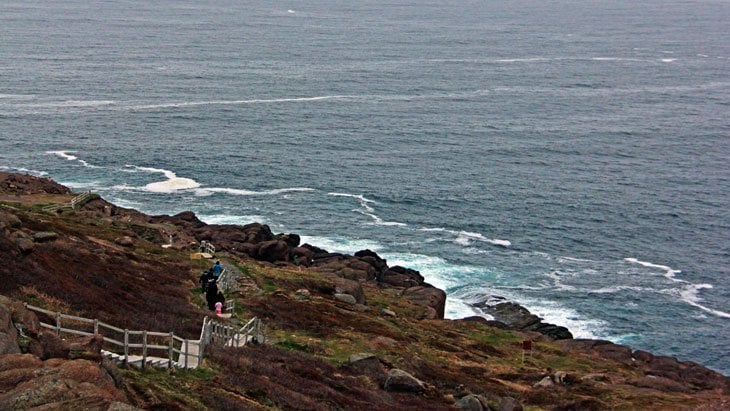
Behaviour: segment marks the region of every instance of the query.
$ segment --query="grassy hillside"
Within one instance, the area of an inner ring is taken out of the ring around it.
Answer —
[[[384,286],[376,281],[360,281],[366,304],[354,304],[334,298],[339,288],[333,275],[319,272],[316,267],[265,263],[237,254],[219,254],[225,263],[239,271],[238,288],[228,291],[228,297],[237,299],[233,324],[257,316],[265,322],[268,343],[240,348],[208,347],[203,368],[191,371],[105,367],[130,405],[151,409],[451,409],[457,407],[508,409],[512,397],[526,409],[725,409],[730,403],[728,379],[708,371],[704,374],[684,363],[650,370],[620,350],[555,341],[536,333],[520,333],[494,327],[482,321],[423,320],[423,307],[401,296],[403,288]],[[190,259],[194,235],[173,224],[155,223],[137,212],[120,209],[113,213],[102,199],[94,199],[80,209],[46,212],[42,206],[68,201],[72,196],[46,181],[9,184],[0,179],[0,295],[71,314],[100,319],[123,328],[163,331],[196,339],[206,314],[196,279],[211,261]],[[396,369],[409,373],[422,383],[406,387],[396,384],[393,374]],[[534,341],[532,354],[523,359],[522,341]],[[174,233],[180,241],[165,249],[166,233]],[[0,376],[0,391],[14,388]]]

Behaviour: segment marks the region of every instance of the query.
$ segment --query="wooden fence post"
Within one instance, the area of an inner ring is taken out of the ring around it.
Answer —
[[[147,354],[147,332],[146,330],[142,332],[143,339],[142,344],[142,368],[146,368]]]
[[[129,348],[129,330],[125,328],[124,333],[124,364],[126,365],[128,364]]]
[[[168,360],[168,368],[171,369],[173,368],[173,360],[174,350],[173,352],[174,346],[174,333],[170,331],[169,337],[170,341],[169,344],[168,355],[169,359]]]
[[[98,323],[99,323],[98,319],[94,319],[94,334],[95,336],[98,335],[98,327],[99,329]]]
[[[59,337],[60,336],[61,328],[61,314],[60,312],[56,312],[55,318],[56,320],[56,333]]]
[[[186,339],[184,341],[185,350],[184,365],[185,369],[188,369],[188,362],[189,348],[189,341],[190,340]]]

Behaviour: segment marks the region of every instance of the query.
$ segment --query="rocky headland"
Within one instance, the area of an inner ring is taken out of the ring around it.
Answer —
[[[418,271],[393,265],[368,249],[351,255],[335,253],[302,242],[296,233],[272,233],[267,225],[208,225],[189,212],[173,215],[151,216],[112,204],[97,196],[90,196],[74,208],[53,206],[66,204],[75,196],[69,189],[47,179],[0,172],[0,368],[0,410],[37,408],[92,409],[461,409],[475,410],[560,409],[727,409],[730,404],[730,378],[699,365],[603,341],[573,339],[567,328],[546,323],[519,305],[493,298],[476,305],[495,320],[474,317],[458,320],[444,320],[445,292],[427,283]],[[257,316],[266,324],[269,344],[232,348],[212,346],[206,350],[204,366],[198,370],[139,370],[110,363],[99,355],[103,342],[97,337],[61,338],[39,326],[38,317],[22,305],[23,301],[47,309],[101,320],[123,328],[163,331],[191,337],[199,333],[205,311],[196,280],[211,261],[190,258],[202,240],[216,245],[216,256],[241,273],[237,288],[226,291],[237,303],[232,323]],[[532,341],[532,356],[522,357],[522,341]]]

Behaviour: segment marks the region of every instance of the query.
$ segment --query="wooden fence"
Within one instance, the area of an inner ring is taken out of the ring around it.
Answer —
[[[68,203],[58,204],[54,204],[43,207],[43,210],[49,212],[56,211],[67,208],[74,209],[79,205],[83,205],[92,195],[91,191],[87,191],[76,196]]]
[[[63,333],[84,336],[102,335],[105,350],[116,360],[125,364],[138,364],[143,368],[148,365],[184,368],[186,369],[197,368],[202,362],[204,350],[207,345],[213,343],[231,347],[241,347],[251,342],[265,343],[261,320],[255,316],[239,329],[204,317],[199,340],[183,339],[169,332],[138,331],[118,328],[95,319],[80,317],[47,310],[24,303],[27,309],[44,315],[54,320],[53,323],[39,322],[42,327],[53,330],[59,336]]]
[[[119,328],[98,320],[64,314],[25,304],[26,308],[55,320],[53,323],[39,322],[42,327],[53,330],[59,336],[63,333],[84,336],[102,335],[104,343],[103,348],[116,355],[115,359],[126,364],[139,364],[143,368],[148,364],[159,366],[190,368],[196,368],[201,363],[206,342],[204,337],[211,321],[205,316],[201,330],[201,338],[197,340],[190,340],[179,337],[170,332],[139,331]]]
[[[215,253],[215,246],[210,242],[205,240],[201,240],[199,246],[199,251],[202,253],[206,253],[212,255],[216,254]]]

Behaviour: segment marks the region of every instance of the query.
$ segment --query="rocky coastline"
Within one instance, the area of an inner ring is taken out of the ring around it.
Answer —
[[[125,387],[119,372],[107,365],[99,369],[99,340],[65,342],[39,329],[38,320],[13,298],[33,298],[83,314],[107,315],[107,321],[128,321],[154,329],[163,323],[184,334],[199,331],[199,323],[176,319],[181,314],[189,319],[202,316],[197,308],[181,302],[189,299],[192,275],[190,265],[158,251],[164,249],[186,255],[196,250],[201,241],[210,242],[222,254],[258,273],[250,275],[259,287],[255,295],[246,295],[244,309],[277,325],[281,347],[294,347],[318,368],[328,369],[317,356],[340,356],[334,347],[361,346],[379,354],[359,355],[338,371],[368,382],[356,394],[368,398],[367,390],[391,392],[380,406],[475,409],[522,409],[519,401],[550,409],[600,409],[611,408],[652,409],[658,403],[681,410],[702,404],[711,404],[703,409],[722,409],[730,403],[730,378],[695,363],[662,356],[605,341],[577,339],[564,327],[547,323],[521,305],[493,295],[473,305],[495,319],[474,316],[458,320],[444,320],[446,292],[427,283],[419,271],[389,264],[371,249],[352,254],[333,253],[302,241],[295,233],[273,233],[267,225],[255,223],[242,226],[206,224],[189,211],[173,215],[150,216],[91,196],[75,209],[44,210],[45,204],[74,196],[69,189],[45,178],[0,172],[0,256],[6,263],[0,270],[0,354],[0,409],[32,391],[42,392],[48,383],[30,383],[39,372],[51,379],[60,374],[69,386],[88,383],[101,374],[105,382],[99,391],[88,387],[84,401],[70,404],[87,405],[96,398],[110,408],[131,400],[154,407],[155,402],[141,400],[135,388]],[[290,361],[306,361],[269,348],[246,359],[247,363],[268,360],[255,367],[259,372],[284,355]],[[513,363],[522,340],[533,341],[542,348],[533,364]],[[211,353],[211,361],[223,361],[218,368],[234,373],[226,364],[237,361],[223,351]],[[283,394],[273,402],[285,408],[295,394]],[[246,391],[237,395],[251,401],[257,394]],[[153,319],[142,315],[152,309],[157,313]],[[429,357],[444,358],[438,367]],[[336,382],[320,377],[327,384],[338,386]],[[79,289],[78,281],[90,285]],[[92,264],[95,272],[85,271]]]

